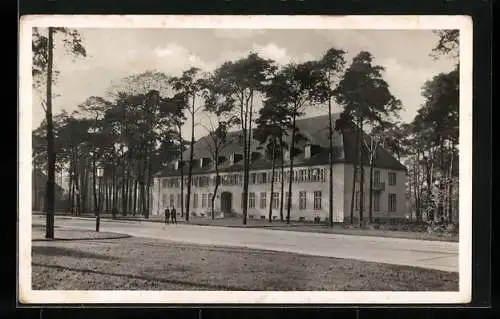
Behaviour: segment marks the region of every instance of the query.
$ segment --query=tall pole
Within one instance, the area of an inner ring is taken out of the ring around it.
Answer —
[[[48,30],[47,76],[46,91],[46,112],[47,130],[46,134],[47,144],[48,172],[48,176],[46,186],[46,232],[45,237],[48,239],[54,239],[54,215],[55,193],[55,159],[54,138],[52,112],[52,79],[53,57],[53,34],[54,32],[53,27],[49,27]]]
[[[98,184],[98,196],[99,198],[98,203],[96,209],[96,232],[99,232],[100,230],[100,210],[101,192],[101,168],[98,168],[96,174],[97,172]]]
[[[158,177],[158,189],[157,206],[157,214],[159,217],[160,213],[160,195],[161,197],[160,191],[161,193],[160,188],[160,178]]]

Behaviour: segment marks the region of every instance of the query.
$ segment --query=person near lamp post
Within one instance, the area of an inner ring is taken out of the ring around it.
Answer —
[[[101,201],[101,179],[103,175],[103,168],[99,167],[97,168],[98,186],[98,203],[96,211],[96,232],[99,232],[100,230],[100,221]]]

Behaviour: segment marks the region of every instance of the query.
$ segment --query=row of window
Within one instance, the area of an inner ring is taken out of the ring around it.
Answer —
[[[209,203],[211,202],[213,194],[211,193],[204,193],[202,194],[201,195],[201,208],[207,208],[211,205]],[[196,193],[194,194],[193,195],[193,208],[195,209],[199,207],[198,198],[198,194]]]
[[[381,171],[379,170],[375,170],[374,173],[373,177],[373,181],[374,185],[380,185],[381,181]],[[396,173],[394,172],[388,172],[388,184],[392,186],[395,185],[396,185]],[[359,181],[360,179],[360,169],[358,168],[357,180]]]
[[[313,191],[313,210],[322,210],[322,191]],[[299,209],[302,210],[307,209],[307,192],[303,191],[299,191]],[[272,192],[272,199],[271,203],[272,209],[279,209],[280,205],[280,192]],[[250,191],[248,198],[248,208],[256,208],[256,193]],[[266,209],[268,204],[266,192],[261,192],[259,205],[260,209]],[[287,191],[284,200],[284,208],[288,210],[288,200],[290,197],[290,193]],[[241,208],[243,208],[243,201],[241,204]],[[292,204],[291,208],[293,208],[293,199]]]
[[[396,194],[394,193],[389,193],[388,196],[388,211],[391,212],[396,212],[397,208]],[[373,193],[373,211],[377,212],[380,211],[380,206],[381,194],[379,193]],[[357,210],[360,208],[360,193],[358,190],[356,193],[355,206]]]
[[[314,168],[310,169],[298,169],[293,171],[292,178],[292,182],[298,183],[303,182],[322,182],[326,181],[324,168]],[[285,171],[283,175],[280,171],[276,170],[273,179],[272,177],[272,172],[250,173],[249,178],[249,184],[266,184],[271,182],[272,178],[275,183],[280,182],[284,179],[285,181],[289,181],[290,177],[290,171]],[[243,174],[229,174],[220,176],[220,183],[223,185],[241,185],[243,182]],[[196,187],[205,187],[215,185],[216,181],[216,177],[200,176],[194,176],[192,180],[192,185]],[[162,184],[163,188],[180,188],[180,178],[170,178],[168,179],[163,179]],[[187,185],[188,181],[187,177],[183,185]]]
[[[174,203],[175,197],[172,193],[167,199],[167,194],[164,194],[162,199],[163,207],[181,207],[181,195],[177,193],[177,201],[175,206]],[[322,210],[322,191],[313,191],[313,210]],[[388,193],[388,212],[396,212],[397,208],[397,198],[395,193]],[[307,209],[307,191],[299,191],[299,210]],[[209,208],[213,193],[203,193],[201,196],[201,208]],[[271,204],[273,209],[279,209],[280,205],[280,192],[272,192],[272,200]],[[380,205],[381,193],[373,193],[373,211],[377,212],[380,211]],[[268,204],[267,193],[261,191],[259,205],[260,209],[266,209]],[[256,208],[256,193],[250,191],[248,198],[248,208]],[[199,193],[193,193],[193,208],[199,208]],[[356,194],[355,205],[356,209],[359,209],[360,199],[360,193],[359,190]],[[288,209],[288,199],[290,196],[289,192],[286,192],[284,200],[284,208]],[[241,208],[243,208],[243,201],[241,201]],[[293,199],[292,201],[292,209],[293,207]],[[187,200],[187,194],[185,200]]]
[[[181,207],[181,194],[177,194],[176,198],[174,194],[170,194],[167,198],[167,194],[163,194],[162,201],[163,207]],[[212,193],[203,193],[205,194],[201,194],[201,208],[208,208],[213,195]],[[198,208],[199,206],[199,196],[197,193],[193,194],[193,208]],[[185,195],[184,202],[184,204],[187,200],[187,195]]]
[[[325,169],[321,168],[315,168],[313,169],[298,169],[293,171],[292,177],[292,181],[296,183],[307,182],[326,182]],[[249,184],[265,184],[270,183],[272,175],[271,172],[263,172],[259,173],[250,173],[250,177]],[[213,185],[215,185],[216,179],[215,177],[201,176],[194,176],[192,180],[192,185],[196,187],[207,187]],[[222,175],[220,181],[222,185],[241,185],[243,182],[243,174],[230,174],[228,175]],[[180,178],[171,178],[169,179],[163,179],[162,184],[163,188],[180,188]],[[289,181],[290,175],[290,171],[285,171],[283,176],[281,171],[276,171],[274,177],[274,183],[281,182],[284,176],[284,181]],[[396,172],[388,172],[388,184],[392,186],[396,184]],[[381,183],[380,179],[381,173],[379,170],[374,170],[374,185],[378,185]],[[360,180],[360,173],[357,174],[357,179]],[[186,177],[184,185],[187,185],[188,181]]]

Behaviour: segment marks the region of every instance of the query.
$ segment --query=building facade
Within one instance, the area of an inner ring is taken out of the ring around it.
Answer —
[[[288,181],[292,175],[291,211],[290,216],[291,220],[322,221],[328,220],[329,212],[328,115],[297,120],[297,129],[303,137],[294,150],[294,174],[290,174],[290,153],[286,151],[281,173],[282,161],[276,161],[275,166],[273,191],[271,194],[272,162],[264,147],[254,140],[251,145],[251,161],[250,165],[247,214],[249,219],[267,219],[271,206],[273,219],[280,219],[281,185],[284,181],[283,202],[283,215],[287,213]],[[179,215],[181,211],[181,168],[184,176],[184,207],[187,199],[187,165],[191,164],[193,173],[190,203],[190,213],[195,216],[210,216],[212,199],[214,192],[216,178],[214,162],[209,150],[208,140],[206,136],[195,143],[193,162],[184,165],[179,161],[170,162],[161,172],[156,174],[152,191],[151,215],[163,215],[164,209],[175,207]],[[403,218],[406,214],[405,187],[406,181],[406,171],[404,166],[383,149],[379,149],[374,162],[373,199],[373,217],[378,218]],[[242,214],[243,176],[243,155],[239,132],[233,132],[228,135],[230,140],[218,159],[221,179],[214,201],[214,209],[217,217]],[[353,172],[356,160],[355,130],[347,130],[334,133],[335,163],[333,167],[333,222],[342,222],[350,218],[353,181]],[[369,185],[369,166],[367,157],[364,161],[365,178],[364,189],[364,216],[368,217]],[[359,183],[356,183],[355,196],[355,218],[359,217]],[[189,149],[182,158],[189,158]]]

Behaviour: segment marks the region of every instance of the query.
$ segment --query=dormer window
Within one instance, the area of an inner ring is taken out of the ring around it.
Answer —
[[[284,159],[285,161],[289,161],[290,159],[290,151],[288,150],[286,150],[284,154]]]
[[[219,156],[218,159],[218,164],[220,164],[224,163],[227,159],[225,156]]]
[[[204,157],[200,159],[200,163],[199,167],[202,168],[208,167],[206,166],[210,164],[211,159],[206,157]]]
[[[178,160],[176,161],[175,161],[174,165],[174,169],[177,170],[179,170],[183,165],[183,161],[179,160]]]
[[[234,153],[231,156],[231,164],[233,165],[237,163],[242,160],[243,157],[242,154]]]
[[[305,144],[304,154],[304,158],[306,158],[306,159],[311,157],[311,146],[312,145],[308,144],[306,146]]]
[[[196,159],[192,159],[194,160],[189,161],[190,166],[192,167],[196,167],[197,163],[201,160]]]
[[[251,161],[253,162],[257,160],[261,159],[262,155],[261,153],[257,152],[252,152],[251,155]]]

